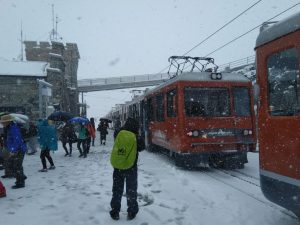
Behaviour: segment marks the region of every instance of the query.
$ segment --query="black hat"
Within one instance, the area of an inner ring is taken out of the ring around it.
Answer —
[[[132,132],[136,134],[138,134],[139,130],[139,123],[136,119],[132,118],[129,117],[126,121],[124,127],[123,127],[124,129]]]

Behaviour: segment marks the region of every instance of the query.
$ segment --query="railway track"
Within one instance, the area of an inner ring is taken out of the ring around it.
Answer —
[[[252,185],[256,186],[260,188],[259,179],[255,177],[239,171],[233,170],[235,171],[226,170],[222,169],[218,169],[216,170],[231,176],[235,178],[248,183]]]
[[[247,189],[243,189],[238,183],[243,183],[247,185],[251,184],[250,185],[254,188],[259,188],[259,190],[255,190],[260,192],[260,185],[255,182],[260,180],[250,175],[246,174],[242,172],[231,171],[219,169],[215,169],[210,171],[206,171],[204,174],[221,183],[232,188],[265,205],[266,206],[278,211],[279,211],[287,216],[292,218],[298,221],[298,218],[292,213],[270,202],[266,199],[261,198],[260,196],[256,196],[256,194],[250,191],[251,188]],[[230,181],[229,178],[235,179],[239,182],[232,182],[232,179]]]

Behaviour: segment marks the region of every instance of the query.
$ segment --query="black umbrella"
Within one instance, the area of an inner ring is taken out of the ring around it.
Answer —
[[[101,123],[103,120],[103,122],[112,123],[112,120],[105,118],[100,118]]]
[[[60,111],[56,111],[49,115],[47,119],[49,120],[58,121],[67,121],[71,119],[72,118],[73,118],[72,114],[68,112]]]

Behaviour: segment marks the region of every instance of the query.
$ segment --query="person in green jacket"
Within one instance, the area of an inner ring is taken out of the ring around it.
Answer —
[[[126,183],[126,193],[128,210],[127,219],[131,220],[135,218],[139,210],[137,199],[137,168],[138,152],[143,150],[145,147],[144,141],[142,139],[139,135],[139,125],[138,121],[132,118],[128,118],[125,124],[116,135],[114,144],[111,156],[111,163],[114,168],[113,177],[113,183],[110,215],[112,219],[117,220],[119,219],[119,214],[121,207],[121,199],[123,194],[124,186],[125,181]]]
[[[79,157],[82,157],[82,155],[85,159],[87,156],[87,139],[89,135],[88,129],[83,125],[85,124],[81,124],[79,128],[78,132],[77,147],[80,153]],[[80,146],[82,145],[82,150]]]

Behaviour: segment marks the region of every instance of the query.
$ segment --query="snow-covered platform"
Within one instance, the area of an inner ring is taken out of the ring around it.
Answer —
[[[120,221],[113,221],[109,215],[112,184],[112,168],[109,161],[113,140],[110,132],[106,146],[100,146],[98,138],[87,159],[77,158],[79,154],[74,144],[73,157],[65,157],[62,147],[52,155],[56,166],[55,170],[44,173],[37,172],[41,167],[39,154],[25,157],[24,170],[28,178],[24,189],[14,190],[10,188],[14,183],[15,179],[1,179],[7,189],[7,198],[0,198],[0,225],[49,225],[57,224],[61,225],[118,224],[159,225],[164,224],[185,225],[216,224],[233,225],[237,224],[264,225],[284,224],[295,225],[300,223],[293,214],[286,210],[269,202],[262,194],[259,186],[258,161],[258,153],[249,153],[249,163],[245,165],[245,169],[235,171],[229,170],[197,169],[190,171],[177,168],[171,160],[163,155],[150,153],[146,151],[140,153],[139,162],[139,184],[138,193],[140,212],[133,221],[126,221],[126,200],[125,195],[122,201],[122,208]],[[0,171],[1,176],[4,171]]]

